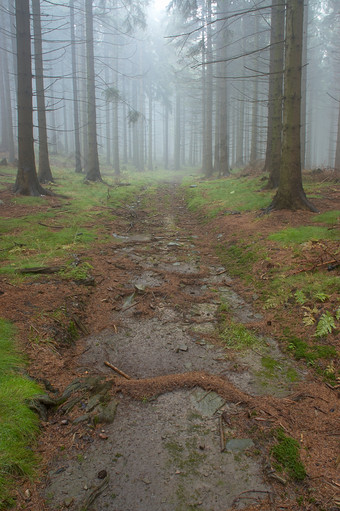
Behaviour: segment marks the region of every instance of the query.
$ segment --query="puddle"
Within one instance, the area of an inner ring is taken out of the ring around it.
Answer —
[[[187,391],[178,391],[158,397],[156,401],[143,403],[122,400],[118,407],[114,424],[104,427],[107,439],[90,446],[85,455],[66,461],[61,458],[54,468],[51,483],[45,490],[54,509],[66,503],[72,502],[72,508],[80,509],[94,488],[98,488],[100,481],[97,475],[108,474],[107,483],[95,498],[94,509],[125,511],[187,511],[192,508],[207,511],[225,511],[242,492],[251,489],[264,497],[269,489],[261,475],[262,470],[259,461],[240,452],[221,452],[218,430],[218,418],[202,415],[191,401]]]
[[[181,324],[179,319],[175,324],[173,314],[170,321],[164,321],[164,317],[140,320],[130,317],[124,319],[124,328],[116,333],[112,331],[103,332],[99,335],[89,337],[86,341],[86,349],[79,361],[80,368],[89,371],[96,371],[108,374],[110,370],[104,366],[104,360],[108,361],[132,377],[137,378],[157,376],[166,374],[184,372],[188,371],[186,364],[190,363],[190,370],[200,370],[218,374],[229,367],[228,363],[216,360],[216,351],[211,350],[205,345],[197,344],[195,338],[186,332],[187,325]],[[183,346],[187,346],[187,350],[181,350]]]

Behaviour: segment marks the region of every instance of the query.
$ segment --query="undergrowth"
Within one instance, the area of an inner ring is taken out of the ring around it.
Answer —
[[[0,509],[7,509],[13,502],[12,491],[15,480],[18,476],[33,476],[36,460],[30,445],[35,439],[38,432],[38,416],[28,408],[26,401],[41,391],[38,385],[18,372],[24,365],[24,361],[15,348],[15,330],[9,322],[0,318],[0,440]]]
[[[241,323],[237,323],[233,321],[229,321],[224,327],[220,334],[220,336],[224,342],[226,346],[232,348],[240,350],[250,348],[253,346],[261,344],[261,339],[259,338],[251,331]]]
[[[297,481],[301,481],[305,479],[306,473],[304,466],[301,461],[300,456],[300,445],[296,440],[288,436],[280,428],[276,433],[277,444],[272,447],[272,454],[277,462],[276,467],[277,470],[284,470],[289,477]]]

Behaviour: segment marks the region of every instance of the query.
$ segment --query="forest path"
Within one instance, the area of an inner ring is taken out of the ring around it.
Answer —
[[[142,197],[130,205],[132,221],[125,232],[114,235],[117,242],[105,252],[108,264],[129,274],[120,293],[120,304],[107,320],[110,327],[85,339],[82,353],[78,361],[79,378],[69,388],[69,399],[63,409],[66,423],[71,417],[75,424],[87,424],[83,433],[75,432],[72,447],[56,458],[49,470],[49,482],[45,490],[45,497],[51,509],[83,509],[127,511],[225,511],[233,506],[237,509],[272,497],[272,490],[264,473],[262,456],[256,438],[251,433],[254,421],[249,419],[249,405],[253,397],[269,392],[280,397],[289,394],[289,383],[281,370],[282,377],[267,379],[260,361],[265,354],[280,361],[280,367],[291,364],[282,354],[273,340],[267,339],[259,341],[260,348],[227,357],[218,335],[221,307],[229,307],[235,320],[249,324],[256,323],[259,317],[232,288],[232,281],[211,250],[200,238],[199,230],[206,227],[186,211],[185,202],[177,185],[163,184],[144,207]],[[128,375],[132,380],[121,378],[104,364],[108,361]],[[112,292],[115,285],[111,274],[105,274],[102,285]]]

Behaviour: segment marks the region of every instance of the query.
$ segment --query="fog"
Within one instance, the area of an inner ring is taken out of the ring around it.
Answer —
[[[37,83],[39,54],[33,38],[39,38],[42,46],[43,86],[49,155],[61,155],[66,165],[74,166],[78,157],[78,170],[86,172],[92,135],[91,119],[95,114],[96,140],[100,164],[108,166],[117,176],[125,167],[139,170],[192,167],[201,168],[206,175],[227,175],[229,169],[237,167],[263,168],[266,157],[270,100],[271,29],[272,14],[270,2],[191,0],[153,1],[87,0],[61,1],[41,0],[40,4],[41,38],[32,25],[36,14],[31,8],[31,25],[34,121],[34,135],[37,153],[39,136],[38,123]],[[339,61],[339,6],[337,0],[310,0],[305,5],[301,120],[302,164],[304,168],[334,167],[338,134],[340,90]],[[2,85],[0,94],[1,122],[0,155],[13,162],[17,156],[17,85],[15,1],[1,0],[0,60]],[[94,100],[91,95],[88,46],[90,25],[86,20],[86,8],[92,7],[94,79]],[[94,102],[95,111],[89,116],[89,100]]]

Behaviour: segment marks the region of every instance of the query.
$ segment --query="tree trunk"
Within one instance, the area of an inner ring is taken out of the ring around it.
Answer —
[[[153,118],[152,97],[152,87],[150,84],[149,99],[149,122],[148,143],[148,170],[152,171],[153,169],[153,150],[152,152],[153,144]]]
[[[255,77],[253,85],[252,111],[251,116],[252,116],[251,127],[251,133],[250,156],[249,161],[250,165],[254,165],[258,158],[258,134],[259,126],[258,105],[259,107],[258,98],[258,85],[259,79]],[[255,15],[255,48],[257,49],[259,46],[259,17]],[[258,74],[258,70],[259,66],[258,62],[258,58],[256,55],[255,59],[253,69],[254,67],[254,75]]]
[[[181,166],[180,157],[181,153],[180,149],[181,137],[181,99],[179,91],[177,89],[176,93],[176,97],[175,120],[175,125],[174,130],[175,128],[174,147],[174,169],[179,171]]]
[[[115,97],[113,105],[113,161],[114,173],[117,178],[120,174],[120,165],[119,142],[119,120],[118,116],[119,98]]]
[[[99,167],[99,163],[97,141],[96,110],[95,85],[94,54],[93,27],[93,11],[92,0],[85,0],[86,16],[86,52],[87,86],[87,106],[88,128],[88,147],[87,170],[86,179],[90,181],[100,181],[102,180]]]
[[[213,172],[213,163],[212,140],[212,136],[213,128],[212,124],[213,110],[213,64],[208,64],[206,71],[206,122],[203,127],[205,140],[205,150],[203,164],[203,169],[206,177],[212,176]],[[212,38],[211,13],[211,0],[207,0],[207,61],[213,61]]]
[[[77,67],[76,58],[75,35],[74,5],[74,0],[70,0],[70,14],[71,36],[71,51],[72,73],[73,105],[74,125],[74,129],[75,157],[75,173],[81,173],[82,171],[81,159],[80,140],[79,121],[78,100]]]
[[[307,129],[306,116],[307,112],[306,108],[307,100],[307,56],[308,34],[308,2],[306,2],[304,6],[303,33],[302,65],[302,88],[301,111],[301,165],[303,170],[305,167],[306,141],[307,135]]]
[[[338,113],[338,117],[337,134],[336,145],[335,162],[334,166],[336,170],[340,171],[340,103],[339,101]]]
[[[269,172],[269,178],[266,187],[268,189],[278,188],[279,180],[282,146],[282,111],[283,89],[283,75],[282,71],[284,63],[284,38],[285,8],[281,5],[276,5],[275,0],[273,0],[273,4],[271,10],[271,36],[269,92],[268,119],[267,144],[264,170]]]
[[[219,154],[218,169],[216,169],[221,177],[230,175],[229,163],[228,130],[228,114],[227,91],[227,78],[226,80],[227,72],[227,52],[228,36],[227,27],[222,27],[220,35],[220,46],[221,44],[220,57],[221,61],[219,67],[220,76],[217,82],[218,86],[217,87],[218,101],[216,101],[217,109],[216,115],[218,115],[219,124],[218,129],[218,137],[219,141],[218,145],[219,149]],[[219,10],[223,10],[223,1],[219,6]],[[226,16],[227,12],[223,12],[224,16]]]
[[[10,77],[8,62],[7,51],[4,34],[0,34],[0,40],[3,48],[2,55],[0,55],[0,67],[2,71],[3,78],[2,105],[3,114],[2,119],[2,124],[3,138],[2,142],[6,141],[4,149],[8,152],[8,162],[13,164],[15,157],[14,138],[13,129],[12,108],[10,84],[9,76]]]
[[[282,154],[280,170],[280,178],[278,190],[273,200],[272,205],[272,209],[287,209],[291,210],[304,209],[316,211],[315,207],[307,200],[302,184],[301,161],[300,131],[301,111],[301,78],[302,56],[303,14],[303,10],[304,4],[303,0],[287,0],[286,23],[286,40],[284,94],[283,129],[283,135]]]
[[[47,132],[46,117],[46,110],[45,103],[43,62],[41,25],[40,0],[32,0],[33,30],[34,28],[34,49],[35,73],[36,91],[37,105],[38,123],[39,145],[39,165],[38,178],[41,184],[42,183],[54,182],[50,166],[49,158]]]
[[[163,155],[164,161],[164,168],[167,169],[169,168],[169,108],[167,104],[165,104],[164,107],[164,157]]]
[[[25,195],[37,196],[50,193],[43,189],[39,183],[36,171],[34,152],[33,123],[32,88],[31,48],[29,0],[16,0],[15,4],[16,12],[16,29],[17,51],[18,103],[18,171],[14,188],[14,192]]]

